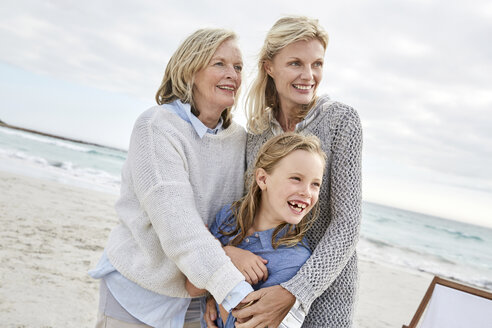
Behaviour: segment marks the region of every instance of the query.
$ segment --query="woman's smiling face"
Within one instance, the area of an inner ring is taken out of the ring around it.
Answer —
[[[193,97],[196,109],[200,112],[199,119],[202,114],[206,116],[217,116],[217,119],[224,109],[233,105],[237,91],[241,84],[241,71],[243,66],[241,53],[237,45],[235,40],[231,39],[223,42],[217,49],[207,66],[196,73],[194,80],[193,91]]]
[[[323,60],[325,51],[321,42],[317,39],[312,39],[307,41],[302,40],[291,43],[278,52],[272,60],[264,62],[264,67],[266,71],[274,80],[280,103],[280,108],[284,110],[309,104],[315,95],[316,90],[322,78],[323,68]]]

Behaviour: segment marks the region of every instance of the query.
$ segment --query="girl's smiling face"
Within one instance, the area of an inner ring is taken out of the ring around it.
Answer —
[[[268,74],[274,80],[280,103],[280,108],[284,110],[309,104],[315,95],[316,90],[322,78],[323,68],[323,60],[325,51],[321,42],[317,39],[312,39],[307,41],[302,40],[291,43],[278,52],[272,59],[264,63],[264,68]]]
[[[318,200],[324,169],[324,162],[320,155],[303,150],[295,150],[279,161],[270,174],[261,168],[257,169],[255,176],[257,182],[261,190],[261,201],[257,217],[255,219],[255,225],[258,230],[266,230],[277,226],[283,223],[298,224],[307,213],[311,210]]]

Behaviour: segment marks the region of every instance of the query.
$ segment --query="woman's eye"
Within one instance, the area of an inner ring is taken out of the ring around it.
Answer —
[[[314,67],[322,67],[323,65],[323,63],[321,62],[315,62],[314,65]]]
[[[234,68],[237,72],[241,72],[243,67],[240,65],[235,65]]]
[[[297,181],[301,181],[302,180],[298,177],[291,177],[290,179]]]
[[[219,61],[220,62],[217,62],[213,65],[216,66],[224,66],[224,63]]]
[[[317,187],[318,189],[321,185],[322,184],[315,182],[317,183],[313,183],[313,186]]]
[[[296,61],[292,62],[288,65],[293,66],[300,66],[300,62]]]

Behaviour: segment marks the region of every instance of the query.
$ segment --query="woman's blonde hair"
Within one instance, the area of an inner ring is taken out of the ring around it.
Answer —
[[[185,39],[172,56],[167,64],[162,82],[155,96],[156,102],[160,105],[172,102],[178,99],[185,103],[189,103],[195,116],[199,116],[199,110],[195,107],[193,97],[193,90],[194,80],[196,73],[207,66],[219,46],[224,42],[231,39],[235,40],[237,38],[235,33],[231,31],[223,29],[215,29],[208,28],[198,30]],[[232,118],[231,111],[233,107],[228,107],[221,113],[224,129],[230,125]]]
[[[284,133],[272,138],[268,141],[260,148],[253,167],[247,174],[247,192],[245,196],[231,205],[232,215],[235,219],[233,223],[234,230],[227,232],[221,228],[221,233],[225,235],[235,236],[229,244],[235,246],[239,245],[246,236],[252,226],[260,204],[262,191],[256,181],[255,176],[255,172],[260,168],[271,174],[279,162],[293,151],[302,150],[319,155],[323,162],[325,168],[326,156],[321,147],[319,138],[313,135],[309,136],[291,132]],[[284,223],[276,227],[272,236],[272,244],[275,249],[280,245],[284,245],[288,247],[294,246],[301,242],[305,234],[319,214],[319,206],[317,202],[312,210],[296,225]],[[286,233],[281,237],[277,239],[277,237],[284,228]]]
[[[247,129],[254,134],[259,134],[263,132],[268,128],[270,121],[270,111],[275,117],[278,112],[279,108],[278,94],[273,79],[266,72],[264,66],[265,62],[273,60],[277,53],[290,44],[301,40],[308,41],[314,39],[319,40],[326,51],[328,41],[328,35],[323,28],[319,25],[318,20],[302,16],[288,16],[278,20],[269,31],[259,55],[257,76],[250,88],[246,100]],[[304,109],[300,115],[300,119],[304,118],[307,113],[314,104],[316,97],[314,96],[310,104],[306,105]]]

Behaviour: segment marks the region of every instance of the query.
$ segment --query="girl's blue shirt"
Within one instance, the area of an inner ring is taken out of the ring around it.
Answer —
[[[237,247],[243,249],[248,250],[255,254],[269,261],[266,265],[268,272],[268,280],[260,282],[252,286],[254,290],[279,284],[291,279],[311,255],[311,250],[309,249],[305,240],[292,247],[281,245],[275,249],[272,245],[272,237],[275,227],[269,230],[256,232],[244,239]],[[216,218],[210,229],[211,232],[225,247],[234,236],[225,236],[220,231],[229,232],[235,228],[235,218],[232,216],[231,205],[225,205],[216,216]],[[225,328],[234,327],[235,320],[230,314],[225,325],[219,317],[217,324],[219,328]],[[282,237],[285,232],[281,231],[278,238]],[[207,326],[203,326],[204,322],[202,320],[202,328]],[[202,300],[202,306],[205,304]]]

